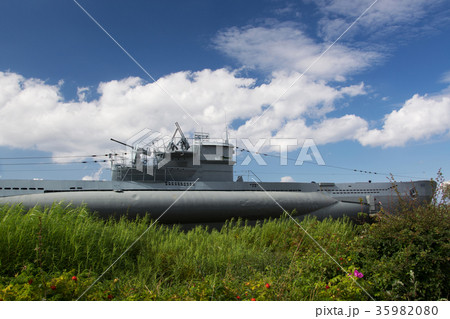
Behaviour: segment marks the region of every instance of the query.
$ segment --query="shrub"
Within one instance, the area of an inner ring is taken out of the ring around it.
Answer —
[[[449,194],[441,193],[443,189],[439,188],[435,192],[432,203],[418,205],[413,201],[403,201],[400,211],[395,214],[380,212],[378,216],[378,222],[371,225],[365,225],[360,238],[355,241],[355,249],[359,254],[360,261],[366,272],[375,285],[371,290],[374,295],[380,299],[387,300],[431,300],[448,299],[450,290],[450,219],[447,201]]]

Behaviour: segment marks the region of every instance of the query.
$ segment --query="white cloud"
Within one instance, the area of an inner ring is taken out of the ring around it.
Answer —
[[[281,182],[287,182],[285,183],[290,182],[295,182],[295,180],[290,176],[285,176],[281,177],[280,183]]]
[[[450,9],[442,5],[446,1],[438,0],[431,3],[427,0],[380,0],[376,3],[353,25],[351,24],[375,1],[371,0],[316,0],[312,2],[317,6],[319,18],[318,27],[318,35],[323,40],[314,39],[305,32],[306,28],[296,23],[290,22],[281,22],[270,20],[261,25],[249,25],[245,27],[233,27],[220,31],[214,39],[214,44],[217,49],[236,60],[245,67],[263,70],[270,72],[281,70],[293,70],[300,73],[306,70],[310,65],[315,64],[307,72],[312,78],[339,81],[344,81],[347,76],[361,71],[382,61],[391,49],[393,37],[396,42],[436,29],[440,24],[445,24]],[[352,25],[346,34],[325,54],[315,63],[314,61],[351,25]],[[389,44],[385,43],[388,38]]]
[[[100,167],[100,169],[93,173],[94,174],[84,176],[82,179],[82,180],[89,181],[96,181],[100,180],[101,175],[105,167],[102,167],[106,165],[104,165]]]
[[[61,95],[59,86],[51,85],[37,79],[27,79],[17,74],[0,72],[0,145],[48,151],[61,155],[97,152],[115,147],[109,140],[112,137],[125,140],[141,129],[147,127],[168,135],[173,129],[173,122],[179,121],[186,133],[201,129],[157,86],[162,86],[213,136],[221,137],[225,126],[225,112],[229,122],[238,119],[253,119],[261,114],[262,106],[272,103],[299,74],[287,75],[283,73],[276,73],[271,82],[255,86],[255,79],[238,77],[235,72],[223,69],[213,71],[208,69],[197,72],[178,72],[159,79],[157,83],[144,83],[140,78],[129,78],[100,83],[98,87],[99,99],[90,101],[82,98],[78,101],[65,102]],[[314,82],[305,77],[273,105],[258,125],[251,126],[245,125],[229,133],[237,137],[270,137],[272,131],[275,134],[292,121],[300,121],[305,117],[314,118],[319,124],[321,118],[334,109],[333,105],[338,99],[365,93],[363,84],[335,89],[322,82]]]
[[[337,43],[315,63],[319,56],[332,44],[327,42],[319,43],[309,37],[294,24],[290,23],[275,23],[270,25],[257,27],[249,26],[242,28],[233,27],[219,33],[214,41],[217,49],[234,58],[245,66],[251,68],[257,68],[272,72],[276,70],[294,70],[301,73],[314,64],[306,73],[316,79],[334,80],[341,81],[349,74],[365,69],[381,57],[377,52],[353,49]]]
[[[77,88],[77,93],[78,99],[81,103],[82,102],[86,100],[86,96],[89,92],[89,88],[87,87],[83,87],[81,88]]]
[[[445,72],[442,76],[441,81],[443,83],[449,83],[450,85],[450,71]]]
[[[425,140],[437,135],[449,134],[450,130],[450,94],[444,94],[433,96],[421,96],[417,94],[407,101],[401,108],[392,112],[385,117],[382,129],[373,129],[361,134],[358,138],[362,145],[379,146],[387,147],[390,146],[402,146],[411,141]]]
[[[273,138],[278,139],[291,139],[293,138],[297,140],[297,145],[289,147],[289,150],[297,149],[301,147],[306,139],[312,139],[316,145],[338,142],[346,140],[357,140],[359,136],[367,131],[368,123],[363,119],[355,115],[350,114],[337,118],[327,118],[319,120],[315,123],[309,126],[306,123],[305,119],[300,118],[289,121],[275,132]],[[271,150],[277,150],[276,146],[271,148]]]
[[[429,0],[378,0],[366,13],[351,29],[346,38],[360,34],[368,38],[389,38],[392,42],[392,36],[408,37],[428,29],[430,25],[436,24],[442,17],[438,14],[431,16],[431,12],[448,12],[448,8],[442,7],[441,4],[445,4],[445,0],[427,1]],[[373,0],[317,0],[313,2],[316,3],[323,16],[319,23],[321,37],[330,40],[334,40],[362,13],[375,1]],[[426,23],[420,23],[426,20]]]
[[[448,134],[450,127],[450,94],[427,96],[416,95],[407,101],[402,108],[386,115],[382,129],[369,129],[368,121],[355,114],[346,114],[336,118],[330,116],[336,102],[346,97],[365,94],[363,84],[334,88],[321,81],[315,82],[305,76],[261,117],[255,126],[249,124],[260,115],[264,106],[273,102],[299,74],[275,73],[272,82],[256,85],[254,79],[238,77],[235,72],[221,69],[195,72],[178,72],[159,79],[157,83],[173,94],[173,98],[186,108],[195,119],[214,137],[223,137],[225,113],[229,122],[243,118],[245,123],[230,132],[230,137],[243,138],[297,138],[300,145],[304,139],[312,138],[317,145],[355,139],[364,145],[377,146],[400,146],[409,141],[428,139],[436,135]],[[98,87],[99,99],[90,101],[83,100],[66,102],[61,95],[59,86],[47,84],[39,79],[27,79],[17,74],[0,72],[0,145],[51,152],[55,155],[84,154],[106,152],[118,146],[108,140],[112,137],[121,140],[126,140],[142,128],[148,127],[165,135],[171,134],[174,128],[173,122],[178,121],[187,135],[200,129],[155,83],[144,83],[140,78],[129,78],[102,83]]]

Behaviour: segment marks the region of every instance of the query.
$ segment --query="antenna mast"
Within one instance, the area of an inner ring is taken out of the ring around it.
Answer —
[[[226,110],[225,111],[225,128],[226,138],[225,143],[228,144],[229,144],[228,131],[228,125],[227,121]]]

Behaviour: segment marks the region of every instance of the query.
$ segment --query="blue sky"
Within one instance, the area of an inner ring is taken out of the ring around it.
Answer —
[[[296,139],[298,146],[289,146],[289,158],[298,158],[304,139],[313,139],[327,166],[310,164],[282,166],[276,157],[265,158],[267,165],[260,166],[253,159],[247,167],[241,165],[246,155],[238,154],[236,170],[243,173],[250,168],[264,181],[294,180],[299,181],[386,181],[386,175],[355,172],[351,169],[382,173],[393,173],[398,180],[427,179],[434,177],[440,167],[448,180],[450,175],[450,3],[444,1],[404,0],[375,0],[233,1],[77,1],[136,59],[155,82],[122,51],[72,0],[8,1],[0,2],[0,178],[108,179],[110,172],[105,164],[92,163],[60,164],[64,161],[96,160],[82,155],[101,154],[122,149],[108,139],[126,140],[144,127],[170,135],[177,120],[187,135],[200,130],[209,131],[211,136],[223,137],[225,117],[230,126],[230,136],[238,140],[250,139],[254,145],[261,139],[267,141],[261,151],[276,155],[279,141]],[[35,157],[30,159],[5,159],[19,157]]]

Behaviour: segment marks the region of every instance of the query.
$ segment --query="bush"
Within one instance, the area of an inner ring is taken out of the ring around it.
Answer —
[[[383,300],[431,300],[448,299],[450,290],[450,219],[448,205],[448,193],[444,192],[442,188],[437,188],[431,203],[418,205],[413,201],[403,201],[400,211],[395,214],[380,212],[377,217],[378,221],[371,225],[365,225],[360,238],[355,241],[355,250],[358,251],[361,264],[375,285],[371,290],[376,297]]]

